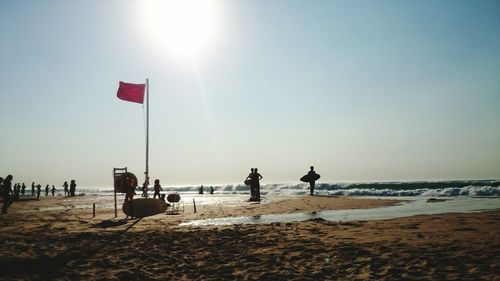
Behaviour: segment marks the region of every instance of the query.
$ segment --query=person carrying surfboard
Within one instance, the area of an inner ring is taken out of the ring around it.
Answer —
[[[321,176],[314,171],[314,166],[310,166],[310,171],[304,176],[300,179],[303,182],[308,182],[310,186],[310,195],[314,195],[315,181],[319,179],[320,177]]]

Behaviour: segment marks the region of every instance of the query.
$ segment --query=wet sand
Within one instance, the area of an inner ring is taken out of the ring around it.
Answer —
[[[391,200],[373,200],[344,197],[306,197],[288,198],[267,204],[254,204],[247,202],[232,208],[216,205],[199,206],[195,215],[191,206],[186,206],[185,212],[177,215],[162,214],[141,219],[125,220],[120,209],[116,220],[112,209],[98,209],[97,217],[92,219],[92,209],[71,209],[47,211],[36,210],[48,206],[74,206],[87,205],[99,200],[95,198],[54,198],[14,203],[8,214],[0,217],[0,279],[61,279],[144,280],[151,279],[212,280],[217,279],[240,280],[412,280],[500,280],[500,211],[478,213],[417,216],[390,220],[337,223],[320,220],[262,225],[242,225],[209,227],[179,227],[178,223],[203,218],[297,212],[309,212],[333,209],[368,208],[398,203]]]

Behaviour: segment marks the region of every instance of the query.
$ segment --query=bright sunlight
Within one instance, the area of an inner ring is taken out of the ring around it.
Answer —
[[[191,57],[200,55],[203,50],[208,47],[215,37],[217,29],[217,11],[215,1],[203,0],[149,0],[147,1],[139,1],[142,8],[142,21],[148,35],[154,44],[161,48],[178,55]]]

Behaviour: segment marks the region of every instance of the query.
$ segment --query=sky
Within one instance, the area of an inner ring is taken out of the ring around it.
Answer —
[[[145,106],[120,100],[116,96],[119,81],[142,83],[149,78],[150,100],[150,178],[161,180],[162,186],[241,183],[252,167],[258,167],[265,183],[296,182],[313,164],[324,182],[401,181],[500,178],[500,1],[425,0],[413,1],[361,1],[235,0],[194,2],[187,7],[153,7],[160,19],[152,23],[153,14],[144,7],[149,1],[108,0],[70,1],[65,0],[33,1],[0,1],[0,176],[14,175],[14,182],[61,185],[66,180],[75,179],[80,186],[112,185],[112,167],[126,167],[142,181],[145,168]]]

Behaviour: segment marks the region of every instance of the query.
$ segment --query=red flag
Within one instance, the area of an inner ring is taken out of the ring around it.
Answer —
[[[145,84],[135,84],[127,83],[120,81],[119,88],[117,93],[117,97],[123,100],[143,104],[144,98],[145,88]]]

